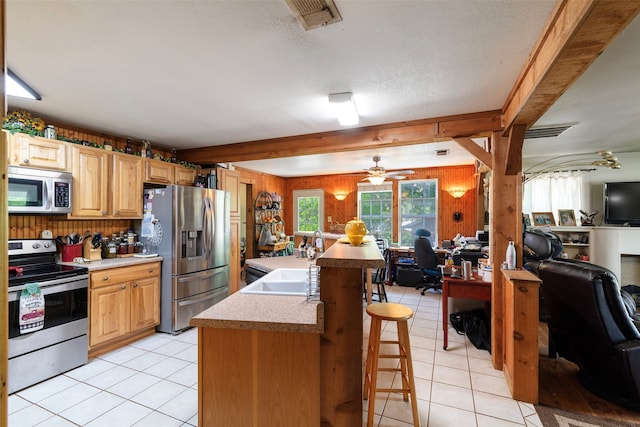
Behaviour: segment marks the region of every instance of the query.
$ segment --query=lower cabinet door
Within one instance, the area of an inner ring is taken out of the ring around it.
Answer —
[[[129,318],[130,309],[129,306],[129,284],[124,283],[93,289],[91,291],[90,338],[90,346],[94,346],[119,337],[124,335],[130,331]]]
[[[160,285],[158,276],[135,281],[131,283],[131,332],[160,324]]]

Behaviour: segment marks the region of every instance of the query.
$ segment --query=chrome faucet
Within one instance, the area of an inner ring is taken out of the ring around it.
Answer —
[[[319,230],[315,230],[312,235],[311,240],[311,247],[315,248],[316,252],[323,252],[325,248],[325,243],[322,231]],[[319,249],[316,245],[317,238],[321,238],[321,248]]]

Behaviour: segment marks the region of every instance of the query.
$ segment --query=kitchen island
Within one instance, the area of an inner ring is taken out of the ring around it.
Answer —
[[[363,325],[362,304],[363,269],[384,267],[384,260],[375,244],[369,243],[357,247],[336,243],[315,261],[320,267],[320,302],[307,302],[305,297],[266,295],[249,295],[238,292],[192,319],[191,326],[198,326],[199,382],[199,425],[284,426],[353,426],[362,424],[362,349]]]
[[[198,327],[198,425],[209,426],[317,426],[320,413],[320,335],[324,328],[323,305],[320,301],[308,302],[305,296],[253,295],[237,292],[191,319],[191,325]]]

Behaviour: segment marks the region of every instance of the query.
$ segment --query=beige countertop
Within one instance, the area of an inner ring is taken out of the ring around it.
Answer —
[[[237,292],[192,318],[190,322],[190,326],[230,329],[243,329],[294,332],[301,332],[324,333],[324,304],[319,301],[307,301],[306,297],[297,296],[264,295],[244,294]]]
[[[158,256],[154,257],[150,257],[146,258],[134,257],[114,258],[90,261],[85,263],[65,262],[58,263],[61,265],[68,265],[77,267],[79,266],[88,268],[90,272],[107,269],[123,267],[154,262],[162,261],[163,257]]]
[[[316,265],[321,267],[344,268],[385,268],[385,261],[380,250],[374,241],[368,241],[358,246],[353,246],[347,243],[337,243],[328,248],[316,261]]]
[[[282,268],[302,268],[306,269],[311,265],[315,265],[315,260],[310,261],[305,258],[298,258],[294,256],[275,256],[277,257],[254,258],[245,260],[246,265],[254,267],[259,270],[267,272]]]

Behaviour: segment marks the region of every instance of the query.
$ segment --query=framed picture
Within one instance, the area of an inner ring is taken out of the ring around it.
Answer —
[[[558,211],[559,215],[559,225],[562,226],[575,226],[576,224],[575,216],[574,214],[574,210],[570,209],[561,209]]]
[[[533,222],[533,226],[555,226],[555,220],[552,212],[532,212]]]
[[[526,227],[531,227],[531,218],[529,214],[525,213],[522,214],[523,218],[523,221]]]

